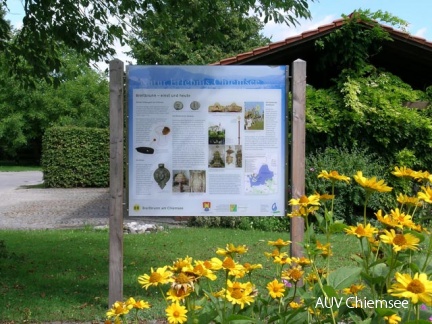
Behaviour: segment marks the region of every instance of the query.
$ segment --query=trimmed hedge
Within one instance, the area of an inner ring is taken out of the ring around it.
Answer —
[[[80,187],[109,187],[109,129],[73,127],[53,127],[46,130],[42,142],[42,158],[41,162],[44,175],[44,182],[47,187],[63,188]]]

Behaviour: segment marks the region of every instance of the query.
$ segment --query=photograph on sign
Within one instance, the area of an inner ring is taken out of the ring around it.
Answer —
[[[285,207],[285,81],[285,66],[127,66],[128,126],[128,200],[129,216],[283,216]]]

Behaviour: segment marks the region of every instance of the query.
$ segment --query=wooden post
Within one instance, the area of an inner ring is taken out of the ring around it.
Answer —
[[[109,307],[115,302],[123,299],[123,197],[124,188],[123,181],[123,152],[124,120],[123,109],[124,65],[122,61],[116,59],[110,62],[109,66],[110,88],[110,193],[109,228]]]
[[[291,157],[291,174],[292,198],[298,198],[305,194],[305,120],[306,116],[305,112],[306,100],[306,62],[299,59],[293,62],[292,69],[292,98],[293,102],[292,121],[292,134]],[[291,220],[290,230],[291,236],[291,256],[300,257],[303,255],[302,247],[298,244],[304,240],[304,219],[300,217],[293,217]]]

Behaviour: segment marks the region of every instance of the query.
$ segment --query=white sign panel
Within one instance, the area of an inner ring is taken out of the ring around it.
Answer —
[[[285,203],[284,183],[285,175],[285,66],[129,66],[127,70],[128,94],[129,216],[261,216],[284,215]]]

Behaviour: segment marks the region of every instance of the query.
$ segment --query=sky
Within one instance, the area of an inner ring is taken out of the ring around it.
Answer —
[[[300,34],[305,31],[316,29],[318,27],[329,23],[337,19],[341,18],[342,14],[349,14],[357,9],[369,9],[374,12],[379,10],[386,11],[391,14],[408,22],[408,32],[412,35],[424,38],[432,42],[432,0],[313,0],[315,1],[308,0],[309,7],[311,12],[312,20],[299,20],[300,24],[294,27],[279,24],[275,24],[271,22],[266,25],[263,31],[264,35],[270,38],[272,42],[276,42],[292,36]],[[19,28],[22,22],[23,12],[23,4],[24,0],[9,0],[7,1],[10,12],[7,15],[7,19],[9,19],[15,27]],[[119,45],[117,47],[117,58],[126,62],[132,61],[124,52],[128,49]],[[101,70],[105,69],[106,65],[100,62],[99,66]]]

